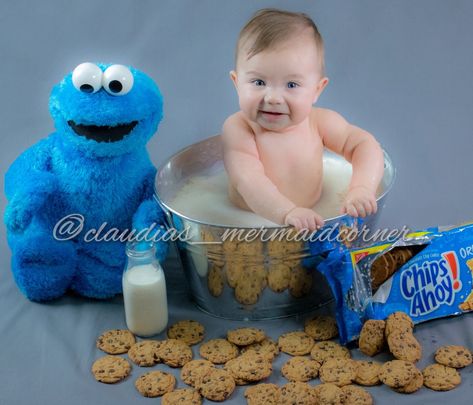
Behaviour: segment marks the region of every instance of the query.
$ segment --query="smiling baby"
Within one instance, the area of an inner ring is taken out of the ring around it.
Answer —
[[[352,164],[352,178],[340,211],[355,217],[373,214],[377,209],[375,193],[383,175],[383,152],[375,138],[368,132],[348,123],[343,117],[334,111],[313,107],[328,82],[324,72],[324,58],[323,41],[313,21],[305,14],[269,9],[264,9],[256,13],[241,31],[237,45],[235,70],[229,73],[237,91],[241,110],[230,116],[223,125],[224,164],[229,178],[229,196],[232,203],[243,209],[251,211],[280,225],[291,225],[299,230],[304,228],[314,230],[322,226],[325,221],[312,208],[322,195],[323,153],[325,147],[342,156]]]

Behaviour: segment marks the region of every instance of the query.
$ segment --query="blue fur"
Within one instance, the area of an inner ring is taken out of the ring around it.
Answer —
[[[9,245],[12,251],[12,272],[20,290],[31,300],[42,301],[58,298],[70,289],[81,295],[96,298],[109,298],[121,292],[121,279],[126,257],[124,242],[102,241],[84,242],[84,234],[91,228],[97,229],[106,221],[106,229],[139,230],[156,223],[163,224],[163,214],[153,197],[153,188],[156,171],[149,158],[145,145],[155,132],[162,117],[162,97],[158,88],[150,78],[138,70],[130,68],[135,81],[130,92],[123,96],[110,95],[103,88],[95,93],[83,93],[72,85],[72,74],[68,74],[52,91],[50,98],[50,112],[54,120],[56,131],[21,154],[12,164],[5,176],[5,193],[9,202],[4,215]],[[100,142],[77,135],[69,125],[69,119],[79,124],[113,126],[135,120],[139,123],[122,140],[110,143]],[[85,220],[82,232],[71,240],[59,241],[53,237],[54,226],[62,218],[71,214],[81,214]],[[167,255],[167,243],[157,242],[157,256],[161,261]],[[98,64],[104,70],[110,65]]]

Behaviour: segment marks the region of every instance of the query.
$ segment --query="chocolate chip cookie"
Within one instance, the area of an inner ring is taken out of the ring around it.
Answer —
[[[319,315],[305,321],[304,329],[306,333],[314,339],[319,341],[328,340],[332,339],[338,335],[338,329],[336,321],[333,317],[327,316]]]
[[[140,394],[146,397],[156,397],[161,396],[168,392],[171,392],[174,388],[176,381],[174,376],[168,373],[161,371],[151,371],[140,376],[135,382],[135,386]]]
[[[196,321],[192,320],[183,320],[174,324],[168,328],[167,334],[168,338],[181,340],[189,345],[193,345],[201,342],[204,338],[205,333],[205,329],[203,325]]]
[[[285,377],[290,381],[295,381],[306,382],[317,377],[321,366],[318,362],[310,358],[301,356],[295,356],[287,361],[282,367],[281,371],[284,377]]]
[[[121,357],[117,356],[106,355],[106,356],[100,358],[95,361],[92,366],[92,372],[96,380],[100,382],[107,383],[111,384],[116,383],[122,380],[128,376],[131,370],[131,366],[129,362]]]
[[[286,333],[280,336],[278,340],[278,345],[280,350],[288,354],[295,356],[301,356],[309,353],[314,345],[314,340],[309,335],[302,331],[295,331]]]
[[[135,342],[136,340],[133,334],[129,330],[123,329],[113,329],[115,330],[110,330],[103,333],[99,336],[96,342],[96,347],[109,354],[119,354],[126,353]]]

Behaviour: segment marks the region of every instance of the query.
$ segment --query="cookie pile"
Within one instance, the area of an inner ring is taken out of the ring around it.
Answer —
[[[436,364],[429,365],[421,372],[415,365],[422,355],[421,346],[414,336],[412,319],[400,311],[390,315],[386,321],[370,320],[364,324],[359,341],[360,351],[370,357],[386,349],[396,358],[383,364],[369,360],[352,360],[350,350],[331,339],[339,336],[335,320],[328,316],[317,316],[305,321],[304,330],[287,332],[281,335],[276,342],[269,338],[263,330],[251,326],[228,331],[226,337],[204,341],[205,327],[196,321],[186,320],[177,322],[169,327],[166,340],[144,340],[137,342],[132,333],[126,330],[113,330],[105,332],[97,339],[97,347],[108,354],[93,363],[92,372],[97,380],[104,383],[116,383],[126,378],[131,373],[131,362],[141,367],[151,367],[158,363],[163,363],[172,368],[180,368],[180,378],[189,388],[175,389],[177,382],[173,375],[164,371],[154,370],[140,375],[135,381],[135,386],[139,393],[146,397],[162,397],[162,404],[202,404],[203,398],[213,401],[224,401],[231,397],[237,386],[247,386],[244,395],[248,404],[315,404],[368,405],[374,403],[370,393],[361,387],[383,384],[402,394],[410,394],[425,386],[431,389],[441,391],[450,390],[460,384],[461,379],[457,369],[472,364],[472,354],[468,349],[460,346],[442,346],[435,353]],[[290,356],[279,371],[289,382],[282,386],[263,382],[274,372],[273,361],[282,352]],[[200,359],[193,359],[191,346],[199,343]],[[318,377],[322,383],[315,386],[308,384]],[[127,353],[130,361],[116,354]]]
[[[299,256],[305,245],[301,242],[289,240],[270,240],[264,245],[260,239],[249,241],[226,240],[222,243],[214,243],[223,241],[221,235],[216,235],[207,230],[201,230],[202,241],[209,242],[206,254],[209,260],[209,266],[207,276],[207,284],[209,293],[215,297],[220,297],[226,285],[232,289],[236,301],[241,304],[248,305],[256,304],[266,288],[276,293],[282,293],[288,289],[291,296],[298,298],[310,293],[313,280],[311,271],[302,266]],[[270,264],[265,258],[265,248],[267,255],[272,258]]]
[[[364,324],[359,336],[359,348],[361,352],[369,356],[373,356],[387,348],[396,360],[386,362],[381,366],[378,374],[380,381],[387,385],[397,392],[407,394],[415,392],[424,386],[437,391],[445,391],[453,389],[461,383],[461,377],[457,370],[472,364],[472,354],[466,347],[450,345],[439,347],[434,356],[437,363],[429,365],[421,372],[414,364],[422,358],[422,347],[413,334],[414,325],[411,318],[403,312],[399,311],[388,316],[387,320],[369,320]]]

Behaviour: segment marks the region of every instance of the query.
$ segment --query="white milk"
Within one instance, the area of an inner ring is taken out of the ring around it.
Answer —
[[[135,266],[127,269],[123,276],[123,292],[126,322],[128,329],[136,335],[144,337],[160,333],[166,328],[168,320],[168,314],[166,288],[164,273],[161,267],[157,268],[151,264],[144,264]]]
[[[215,173],[208,175],[196,175],[188,180],[169,204],[173,209],[187,217],[206,223],[220,224],[226,226],[256,227],[267,226],[277,226],[274,223],[259,216],[254,213],[237,208],[230,202],[227,192],[228,178],[223,168]],[[314,209],[325,219],[338,216],[343,198],[347,191],[351,179],[352,169],[351,164],[343,160],[327,159],[324,163],[324,169],[322,194]]]

